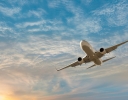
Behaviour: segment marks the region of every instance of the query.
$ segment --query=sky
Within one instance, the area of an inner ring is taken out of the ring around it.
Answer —
[[[87,55],[80,49],[80,41],[85,40],[89,42],[97,52],[101,47],[106,48],[125,41],[128,40],[128,0],[0,0],[0,100],[127,100],[128,96],[128,77],[128,43],[123,45],[119,48],[102,58],[105,59],[110,57],[117,56],[113,60],[103,63],[102,66],[97,66],[91,69],[85,69],[94,63],[84,64],[75,68],[70,68],[57,72],[54,68],[60,68],[64,67],[73,62],[77,60],[78,57],[82,57]]]

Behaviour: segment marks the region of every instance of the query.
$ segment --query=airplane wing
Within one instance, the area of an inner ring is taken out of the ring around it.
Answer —
[[[109,53],[114,50],[118,48],[116,47],[118,47],[128,42],[128,41],[124,41],[126,42],[123,42],[114,46],[110,47],[105,49],[107,53]]]
[[[116,49],[118,48],[116,47],[118,47],[128,42],[128,41],[124,41],[126,42],[123,42],[114,46],[112,46],[108,48],[105,49],[107,54],[108,53],[109,53]],[[96,52],[98,57],[101,58],[103,56],[105,55],[100,53],[101,52]]]
[[[82,64],[82,63],[80,63],[77,61],[67,66],[60,69],[57,69],[57,71],[59,71],[70,67],[74,67]],[[86,63],[90,62],[89,58],[87,57],[89,56],[87,56],[83,58],[83,63]]]
[[[69,67],[74,67],[79,65],[81,64],[77,61],[67,66],[60,69],[57,69],[57,71],[59,71],[65,69]]]

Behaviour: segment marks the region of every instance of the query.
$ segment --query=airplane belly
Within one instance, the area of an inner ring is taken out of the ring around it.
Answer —
[[[102,64],[102,60],[100,58],[96,58],[98,57],[96,56],[94,51],[92,47],[88,45],[83,45],[82,48],[84,51],[89,57],[91,61],[92,61],[97,65],[101,65]]]
[[[87,55],[91,57],[94,56],[94,53],[92,49],[88,46],[84,45],[83,47],[82,45],[82,48]]]
[[[100,58],[97,58],[96,54],[95,56],[95,51],[92,47],[87,41],[83,40],[82,40],[80,44],[80,45],[82,49],[87,55],[88,57],[89,55],[89,60],[91,61],[95,61],[96,64],[100,64],[101,62],[98,60],[96,60]]]
[[[92,61],[97,65],[101,65],[102,63],[101,59],[96,59]]]

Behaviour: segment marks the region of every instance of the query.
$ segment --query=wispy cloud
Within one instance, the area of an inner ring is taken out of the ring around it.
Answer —
[[[21,0],[17,1],[10,1],[13,7],[0,6],[4,11],[0,10],[2,16],[6,16],[13,17],[18,14],[19,20],[17,21],[15,20],[7,22],[6,21],[0,22],[0,34],[1,38],[0,47],[0,87],[0,95],[10,100],[23,100],[27,99],[34,100],[63,100],[67,99],[74,100],[85,100],[85,98],[88,100],[101,100],[110,98],[116,98],[120,93],[120,96],[127,96],[128,89],[127,80],[128,73],[127,68],[128,50],[127,43],[115,51],[105,58],[117,55],[115,59],[105,63],[101,66],[97,66],[91,69],[87,70],[85,69],[94,63],[84,64],[75,68],[69,68],[59,72],[57,72],[55,68],[60,68],[65,66],[77,60],[80,55],[82,57],[86,55],[80,48],[79,43],[81,39],[86,39],[92,46],[98,50],[101,46],[105,48],[119,43],[124,41],[128,38],[126,23],[121,24],[115,27],[117,28],[124,25],[125,29],[121,30],[120,32],[116,31],[111,32],[114,34],[108,34],[103,26],[103,21],[101,16],[105,16],[105,20],[109,21],[109,17],[113,19],[114,17],[109,16],[115,16],[119,14],[123,14],[120,12],[122,11],[126,12],[125,9],[127,5],[123,2],[117,3],[110,6],[111,10],[108,6],[110,5],[102,5],[101,9],[94,10],[93,15],[90,11],[90,16],[86,16],[86,13],[82,7],[72,0],[59,0],[50,1],[45,2],[44,0],[40,2],[40,7],[36,6],[37,1],[33,0],[33,3]],[[48,12],[52,9],[56,9],[61,11],[55,13],[59,16],[51,18],[52,12]],[[69,14],[68,16],[64,16],[60,18],[60,13],[64,12]],[[28,3],[30,8],[36,7],[36,9],[28,9],[24,8]],[[128,14],[122,15],[121,20],[125,19]],[[42,6],[43,2],[48,3],[48,7]],[[91,4],[92,0],[86,0],[85,3]],[[5,11],[10,12],[10,14],[6,14]],[[49,15],[44,17],[44,13],[45,14]],[[17,2],[20,6],[16,6]],[[124,4],[124,8],[120,7]],[[101,33],[99,34],[92,34],[93,33]],[[23,17],[25,13],[27,16]],[[122,31],[123,35],[119,33]],[[65,7],[62,10],[61,7]],[[103,36],[105,32],[106,36]],[[7,40],[3,40],[4,37]],[[84,2],[83,0],[80,2]],[[26,9],[26,11],[22,9]],[[103,31],[103,33],[99,32]]]
[[[27,14],[26,13],[27,16],[25,17],[33,17],[34,16],[40,18],[44,15],[42,14],[46,14],[46,11],[45,10],[40,8],[41,9],[33,10],[29,10]]]
[[[13,27],[9,26],[6,22],[2,21],[0,23],[0,36],[2,39],[7,38],[5,39],[9,38],[7,39],[13,39],[17,37],[16,33]]]
[[[63,22],[59,21],[53,20],[55,21],[49,20],[39,20],[41,21],[32,22],[28,22],[17,24],[16,25],[17,28],[22,28],[26,30],[24,31],[33,32],[45,31],[49,31],[54,30],[52,31],[57,30],[64,30],[64,26],[63,28],[62,23]]]
[[[18,0],[12,0],[14,1],[10,0],[9,0],[7,1],[11,4],[9,5],[15,5],[24,6],[25,4],[29,4],[29,1],[25,0],[20,0],[16,1]],[[33,1],[35,0],[31,1],[31,3],[35,2]]]
[[[4,7],[0,6],[0,12],[7,16],[11,17],[15,17],[13,16],[17,14],[21,11],[21,8],[17,7],[12,8]]]
[[[54,8],[58,7],[61,2],[60,0],[48,0],[48,6],[52,8]]]
[[[67,11],[71,12],[73,14],[73,18],[70,19],[69,17],[70,21],[71,19],[74,20],[74,24],[76,21],[76,23],[81,21],[83,18],[84,13],[82,12],[84,12],[80,7],[75,5],[74,2],[66,0],[63,0],[63,4],[65,5]]]
[[[82,3],[86,5],[88,5],[94,0],[81,0]]]
[[[100,20],[92,19],[87,19],[82,22],[82,23],[77,26],[78,31],[82,34],[96,33],[98,33],[102,28],[100,24]]]
[[[28,97],[24,97],[22,96],[27,94],[29,99],[32,94],[34,99],[35,100],[39,98],[44,98],[51,99],[53,94],[61,94],[58,96],[53,96],[53,98],[57,99],[61,98],[65,99],[65,98],[69,98],[73,99],[72,96],[80,94],[81,95],[82,95],[84,91],[84,95],[88,96],[88,98],[92,98],[88,94],[93,92],[94,94],[97,93],[96,89],[100,81],[100,85],[104,85],[103,84],[107,81],[103,82],[103,79],[111,77],[111,75],[114,76],[114,80],[115,80],[118,81],[118,77],[116,77],[117,74],[121,74],[122,72],[122,78],[128,72],[124,73],[123,73],[125,69],[121,67],[117,69],[116,64],[111,62],[111,64],[109,65],[108,64],[101,67],[94,68],[86,71],[84,67],[79,67],[79,66],[75,69],[65,70],[61,72],[58,73],[53,67],[59,67],[59,65],[64,66],[64,62],[66,62],[65,65],[66,65],[71,62],[69,61],[74,61],[74,59],[70,56],[75,54],[74,58],[80,55],[80,51],[76,52],[78,51],[75,50],[79,48],[78,41],[72,40],[65,41],[61,40],[61,41],[56,38],[54,40],[54,36],[52,39],[47,36],[43,35],[39,37],[31,36],[29,37],[26,44],[21,42],[17,43],[11,50],[7,49],[1,50],[4,57],[6,55],[5,59],[1,60],[1,66],[5,67],[0,70],[1,72],[1,76],[0,74],[1,81],[4,77],[6,79],[0,84],[5,86],[2,88],[7,91],[3,92],[5,93],[9,93],[8,96],[11,96],[16,95],[21,98],[23,98],[24,99]],[[69,54],[65,57],[57,56],[60,55],[64,56],[63,53],[67,53]],[[11,58],[12,56],[12,60],[10,60],[6,61],[10,55]],[[118,65],[118,67],[121,66],[126,66],[126,62],[125,61],[124,65]],[[69,45],[73,45],[70,48]],[[82,84],[82,88],[81,88],[80,84]],[[51,98],[47,97],[51,95]],[[114,85],[116,83],[113,81]],[[50,64],[48,63],[50,60]],[[50,70],[52,70],[52,74],[51,72]],[[98,83],[97,81],[96,79],[98,79]],[[65,95],[69,95],[67,96],[65,97]],[[109,83],[108,85],[105,86],[109,86]],[[100,91],[97,92],[101,93]],[[111,66],[111,70],[110,67],[108,67]],[[89,83],[91,82],[92,84]],[[82,91],[80,92],[77,91]]]
[[[121,2],[117,3],[113,5],[109,4],[107,4],[104,6],[99,9],[101,10],[98,10],[94,11],[94,14],[102,16],[105,16],[107,20],[110,25],[123,26],[127,24],[128,20],[127,21],[128,14],[127,9],[128,11],[128,6],[127,8],[128,5],[125,0],[124,0]]]

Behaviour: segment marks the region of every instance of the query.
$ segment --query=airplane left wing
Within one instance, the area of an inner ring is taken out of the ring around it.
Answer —
[[[56,70],[59,71],[65,69],[69,67],[74,67],[80,65],[80,63],[78,63],[78,61],[75,62],[63,68],[59,69]]]
[[[114,50],[118,48],[116,47],[118,47],[128,42],[128,41],[124,41],[126,42],[123,42],[114,46],[110,47],[106,49],[105,49],[107,53],[109,53]]]
[[[114,46],[112,46],[108,48],[105,49],[106,53],[109,53],[113,51],[119,47],[120,46],[128,42],[128,41],[124,41],[126,42],[123,42]],[[96,55],[100,58],[104,56],[105,55],[99,52],[96,52]]]

